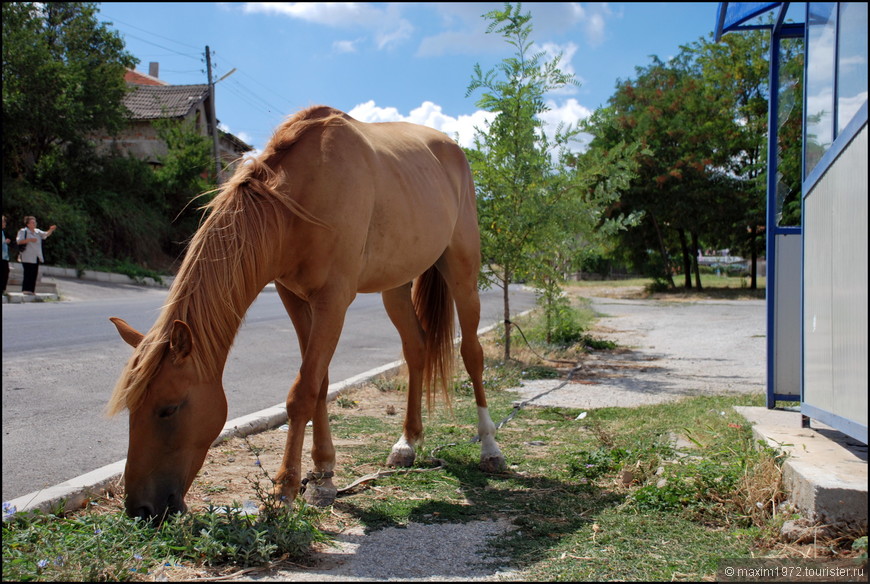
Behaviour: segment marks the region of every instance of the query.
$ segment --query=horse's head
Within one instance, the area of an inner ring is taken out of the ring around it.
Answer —
[[[169,514],[186,511],[184,498],[203,462],[210,446],[219,434],[226,420],[227,406],[220,375],[206,378],[194,364],[194,347],[196,340],[189,326],[180,320],[173,321],[168,340],[153,346],[142,345],[143,335],[118,318],[111,318],[122,338],[137,350],[124,373],[129,379],[143,359],[155,359],[152,369],[148,369],[148,379],[139,379],[141,393],[133,400],[127,399],[126,404],[130,411],[128,456],[125,469],[126,511],[129,516],[160,522]],[[151,350],[159,353],[148,355]]]

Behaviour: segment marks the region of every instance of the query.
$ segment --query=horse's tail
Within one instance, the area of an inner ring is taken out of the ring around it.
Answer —
[[[453,374],[454,340],[454,307],[452,295],[444,279],[436,267],[432,266],[417,279],[413,287],[413,300],[417,316],[425,333],[425,362],[422,381],[427,393],[427,405],[431,410],[433,403],[433,386],[439,385],[447,403],[450,404],[450,386]]]

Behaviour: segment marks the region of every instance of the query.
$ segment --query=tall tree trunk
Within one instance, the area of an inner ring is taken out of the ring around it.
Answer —
[[[510,278],[509,271],[505,270],[502,282],[503,294],[503,306],[504,310],[503,314],[504,318],[504,362],[507,363],[511,357],[511,332],[510,309],[509,290]]]
[[[751,263],[750,267],[751,275],[751,279],[750,290],[757,290],[757,261],[758,257],[757,234],[757,226],[753,225],[750,231],[750,235],[751,239],[750,243]]]
[[[699,252],[699,239],[696,231],[692,231],[691,234],[692,245],[693,267],[695,274],[697,291],[702,289],[702,287],[698,260]]]
[[[669,258],[661,233],[659,226],[654,214],[650,210],[648,213],[653,223],[656,232],[661,254],[664,264],[664,275],[672,289],[676,287],[672,277]]]
[[[688,247],[685,230],[681,228],[677,229],[681,248],[683,264],[684,280],[684,286],[687,290],[692,288],[692,271],[691,256]]]

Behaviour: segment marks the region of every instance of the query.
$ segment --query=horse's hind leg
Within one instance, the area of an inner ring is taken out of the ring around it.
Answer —
[[[315,469],[308,474],[304,497],[309,503],[319,506],[325,506],[333,503],[337,494],[337,490],[332,480],[335,463],[335,452],[329,427],[326,398],[328,390],[328,374],[325,374],[317,394],[313,418],[313,437],[311,455]],[[295,432],[304,435],[305,422],[300,419],[294,421],[294,415],[291,411],[291,401],[298,401],[296,394],[304,390],[299,387],[303,380],[298,376],[288,396],[288,417],[291,421],[283,463],[276,479],[276,493],[288,498],[288,504],[295,497],[301,477],[301,442],[298,446],[300,454],[296,455],[297,446],[293,439]],[[276,283],[276,288],[296,330],[302,355],[304,360],[307,352],[312,326],[312,316],[310,306],[280,284]]]
[[[486,472],[500,472],[506,468],[505,460],[495,439],[496,429],[488,410],[483,381],[484,357],[477,333],[480,317],[480,303],[477,284],[478,263],[473,258],[480,257],[470,253],[458,255],[457,247],[453,245],[444,253],[437,265],[449,287],[455,303],[461,331],[461,343],[460,352],[473,386],[478,416],[478,434],[481,444],[481,457],[480,468]]]
[[[415,448],[422,442],[423,435],[421,410],[422,382],[425,354],[425,346],[424,333],[415,312],[411,297],[411,282],[398,288],[382,292],[382,299],[387,313],[400,335],[402,342],[403,352],[409,371],[408,394],[406,413],[402,436],[393,447],[387,461],[390,466],[408,467],[413,464],[416,454]]]

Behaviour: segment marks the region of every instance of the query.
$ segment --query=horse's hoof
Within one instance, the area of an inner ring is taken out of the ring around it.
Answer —
[[[333,504],[337,496],[337,488],[331,482],[327,484],[315,485],[309,483],[306,487],[303,497],[309,504],[318,507],[325,507]]]
[[[386,463],[389,467],[401,467],[405,468],[413,466],[415,459],[415,454],[413,451],[409,452],[404,450],[395,450],[390,453]]]
[[[260,511],[262,512],[267,510],[267,505],[271,507],[271,509],[277,509],[282,506],[291,507],[293,506],[293,502],[296,498],[296,494],[292,494],[292,490],[286,490],[277,485],[272,491],[268,498],[268,502],[260,505]]]
[[[491,456],[493,457],[482,458],[479,466],[481,470],[487,473],[497,473],[504,472],[507,467],[505,460],[503,456]]]

